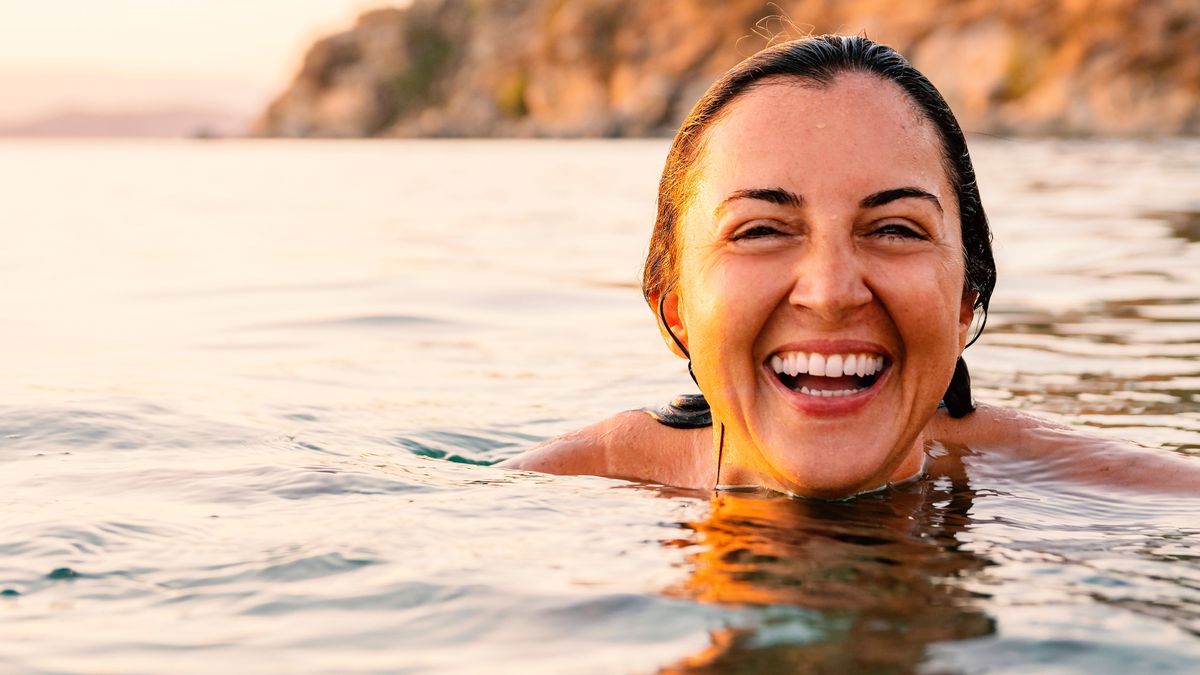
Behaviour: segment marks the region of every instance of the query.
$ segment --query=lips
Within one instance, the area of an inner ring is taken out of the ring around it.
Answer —
[[[873,396],[876,386],[890,366],[890,358],[876,351],[856,348],[844,351],[805,351],[797,349],[780,350],[770,356],[764,365],[794,404],[809,412],[850,412],[864,404]]]

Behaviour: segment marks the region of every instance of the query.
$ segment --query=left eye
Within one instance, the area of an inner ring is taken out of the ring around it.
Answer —
[[[733,235],[732,239],[735,241],[773,237],[782,234],[779,228],[769,223],[757,223],[744,228]]]
[[[923,240],[927,238],[924,234],[911,227],[901,223],[887,223],[876,229],[872,234],[883,237],[909,239],[919,239]]]

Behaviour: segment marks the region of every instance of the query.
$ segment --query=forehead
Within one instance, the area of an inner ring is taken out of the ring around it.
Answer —
[[[868,73],[845,73],[826,85],[817,85],[792,78],[775,78],[739,96],[707,132],[695,179],[695,201],[719,200],[725,192],[752,187],[785,187],[806,195],[827,194],[829,190],[866,194],[899,186],[920,187],[940,196],[944,205],[953,203],[940,140],[934,127],[899,86]]]

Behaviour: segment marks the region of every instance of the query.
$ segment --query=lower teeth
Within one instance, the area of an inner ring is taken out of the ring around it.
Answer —
[[[799,392],[806,395],[821,397],[843,397],[863,391],[866,388],[835,390],[821,390],[811,389],[805,386],[800,388]]]

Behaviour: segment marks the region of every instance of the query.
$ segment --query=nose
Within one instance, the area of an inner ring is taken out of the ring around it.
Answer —
[[[842,323],[856,310],[871,302],[873,294],[865,279],[863,262],[856,253],[853,242],[848,238],[826,236],[809,239],[794,268],[795,280],[788,299],[791,304],[808,310],[829,323]]]

